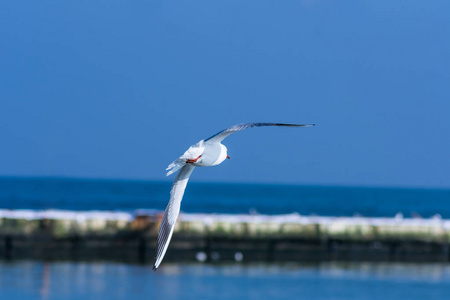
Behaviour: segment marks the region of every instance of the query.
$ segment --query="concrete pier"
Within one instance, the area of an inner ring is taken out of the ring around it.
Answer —
[[[266,215],[239,215],[193,214],[181,213],[165,261],[312,261],[335,260],[400,261],[449,261],[450,220],[442,220],[439,216],[429,219],[412,219],[399,216],[392,218],[332,217],[303,216],[296,214],[270,216]],[[158,229],[162,214],[154,211],[114,212],[91,211],[87,212],[60,211],[0,210],[0,259],[24,259],[114,260],[145,263],[152,262]]]

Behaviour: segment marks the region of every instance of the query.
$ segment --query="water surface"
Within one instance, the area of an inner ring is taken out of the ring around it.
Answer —
[[[406,217],[416,216],[429,217],[438,214],[445,218],[450,218],[450,190],[358,187],[314,186],[246,184],[226,184],[198,183],[193,181],[188,184],[181,209],[186,212],[195,213],[241,213],[258,212],[264,214],[287,214],[295,212],[305,215],[317,214],[323,216],[352,216],[356,214],[368,217],[392,217],[401,212]],[[12,178],[0,177],[0,208],[13,209],[38,209],[91,210],[121,210],[150,209],[165,210],[169,197],[171,182],[157,182],[118,180],[95,180],[60,178]]]
[[[167,264],[156,272],[151,271],[151,266],[108,263],[42,262],[20,261],[18,262],[0,262],[0,299],[20,300],[43,299],[226,299],[304,299],[312,300],[355,299],[364,300],[381,299],[385,300],[396,299],[420,300],[447,299],[450,292],[450,266],[441,264],[391,264],[369,263],[323,263],[312,265],[289,264],[285,265],[211,265],[193,264],[189,265]]]

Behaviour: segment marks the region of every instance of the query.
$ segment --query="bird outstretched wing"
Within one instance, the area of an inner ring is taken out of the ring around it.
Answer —
[[[244,124],[240,124],[232,126],[226,129],[221,131],[205,140],[205,142],[213,143],[220,142],[228,136],[235,132],[243,130],[249,128],[253,127],[274,126],[295,127],[306,127],[315,126],[315,124],[311,124],[301,125],[295,124],[273,123],[242,123]]]
[[[157,239],[156,251],[155,258],[155,262],[153,268],[155,271],[158,268],[166,252],[171,239],[176,222],[180,211],[180,207],[181,203],[187,183],[191,174],[195,167],[190,164],[185,164],[181,169],[174,181],[170,194],[170,199],[163,216],[160,226]]]

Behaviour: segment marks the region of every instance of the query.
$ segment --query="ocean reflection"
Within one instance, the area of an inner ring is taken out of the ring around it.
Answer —
[[[252,277],[265,276],[274,276],[279,275],[295,277],[317,275],[327,277],[355,278],[372,277],[381,280],[385,279],[390,280],[394,279],[403,280],[450,281],[450,267],[448,264],[436,263],[386,263],[361,262],[322,262],[324,263],[310,264],[289,263],[285,264],[234,264],[230,265],[224,264],[220,265],[182,264],[166,264],[165,267],[157,271],[166,275],[173,275],[192,274],[198,276],[210,276],[214,275],[227,276],[248,276]]]
[[[428,299],[445,299],[450,291],[450,266],[446,264],[381,263],[327,262],[311,264],[221,264],[217,265],[203,264],[166,264],[154,273],[149,265],[136,265],[109,263],[43,262],[17,261],[15,262],[0,262],[0,299],[38,299],[42,300],[61,299],[126,299],[132,298],[161,299],[196,299],[200,298],[211,299],[327,299],[396,299],[400,297],[411,300]]]
[[[42,268],[42,274],[41,279],[42,283],[40,291],[41,299],[43,300],[47,300],[49,295],[50,287],[50,265],[48,262],[44,262]]]

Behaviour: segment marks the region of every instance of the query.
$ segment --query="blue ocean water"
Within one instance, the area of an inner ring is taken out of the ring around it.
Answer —
[[[88,299],[215,299],[219,300],[262,299],[351,300],[396,300],[400,299],[417,300],[427,300],[448,299],[450,292],[450,269],[449,265],[427,264],[339,263],[322,263],[308,266],[295,264],[285,265],[218,265],[186,264],[167,265],[156,272],[151,271],[151,266],[108,263],[40,262],[24,261],[0,262],[0,299],[17,300]]]
[[[430,217],[438,213],[445,218],[450,218],[450,190],[436,189],[422,189],[355,187],[276,185],[250,184],[222,184],[190,182],[187,187],[181,209],[186,212],[221,213],[243,213],[256,212],[264,214],[280,214],[296,212],[303,215],[342,216],[352,216],[356,214],[369,217],[392,217],[400,212],[406,217],[415,216]],[[99,210],[129,211],[139,209],[151,209],[164,210],[169,198],[171,182],[130,181],[126,180],[104,180],[57,178],[12,178],[2,177],[0,181],[0,209],[34,209]]]
[[[419,264],[346,262],[324,262],[312,264],[198,264],[172,264],[168,262],[156,272],[151,271],[151,265],[139,265],[104,262],[13,261],[0,261],[0,299],[20,300],[83,299],[222,299],[300,299],[317,300],[334,299],[383,300],[406,299],[410,300],[435,299],[447,299],[450,292],[450,266],[446,264]],[[304,215],[347,216],[358,214],[365,216],[384,216],[391,217],[400,212],[406,216],[417,215],[428,217],[438,214],[450,219],[450,190],[309,186],[233,184],[217,184],[192,182],[188,185],[181,209],[188,212],[227,213],[247,213],[251,211],[267,214],[277,214],[297,212]],[[171,186],[170,182],[125,181],[121,180],[93,180],[58,178],[0,178],[0,209],[30,209],[101,210],[130,211],[138,209],[164,209],[167,203]]]

